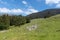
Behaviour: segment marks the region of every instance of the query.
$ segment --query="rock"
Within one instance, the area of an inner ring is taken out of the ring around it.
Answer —
[[[37,25],[34,25],[27,27],[27,30],[31,31],[37,29]]]
[[[4,31],[0,31],[2,33],[7,32],[7,30],[2,30]]]

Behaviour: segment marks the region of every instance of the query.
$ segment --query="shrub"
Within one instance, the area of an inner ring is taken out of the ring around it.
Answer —
[[[5,25],[0,25],[0,30],[3,30],[8,29],[9,26]]]
[[[28,17],[26,17],[26,23],[30,23],[30,18]]]

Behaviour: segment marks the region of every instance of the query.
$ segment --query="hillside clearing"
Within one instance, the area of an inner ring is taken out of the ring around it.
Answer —
[[[0,32],[0,40],[60,40],[60,30],[59,32],[60,28],[60,15],[56,15],[58,16],[54,16],[49,18],[43,19],[44,18],[40,19],[37,19],[31,20],[31,23],[26,24],[19,27],[14,27],[14,26],[10,28],[7,32]],[[32,26],[35,26],[33,25],[37,26],[38,27],[34,30],[30,30],[32,31],[27,30],[27,26],[29,29],[30,27],[33,28]],[[36,24],[37,24],[38,25],[36,25]]]

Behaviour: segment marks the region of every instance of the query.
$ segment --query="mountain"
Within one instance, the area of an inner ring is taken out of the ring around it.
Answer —
[[[32,14],[26,16],[32,19],[41,18],[46,18],[50,17],[54,15],[60,14],[60,9],[56,9],[58,8],[54,9],[47,9],[36,13],[32,13]]]

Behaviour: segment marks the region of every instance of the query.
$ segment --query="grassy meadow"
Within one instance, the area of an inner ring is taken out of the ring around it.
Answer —
[[[57,16],[53,16],[49,18],[43,19],[45,18],[35,19],[31,20],[31,22],[23,25],[19,27],[17,27],[11,26],[10,29],[6,30],[0,31],[0,40],[60,40],[60,15],[55,15]],[[35,29],[30,31],[26,28],[28,27],[31,27],[32,25],[36,25],[38,27]]]

